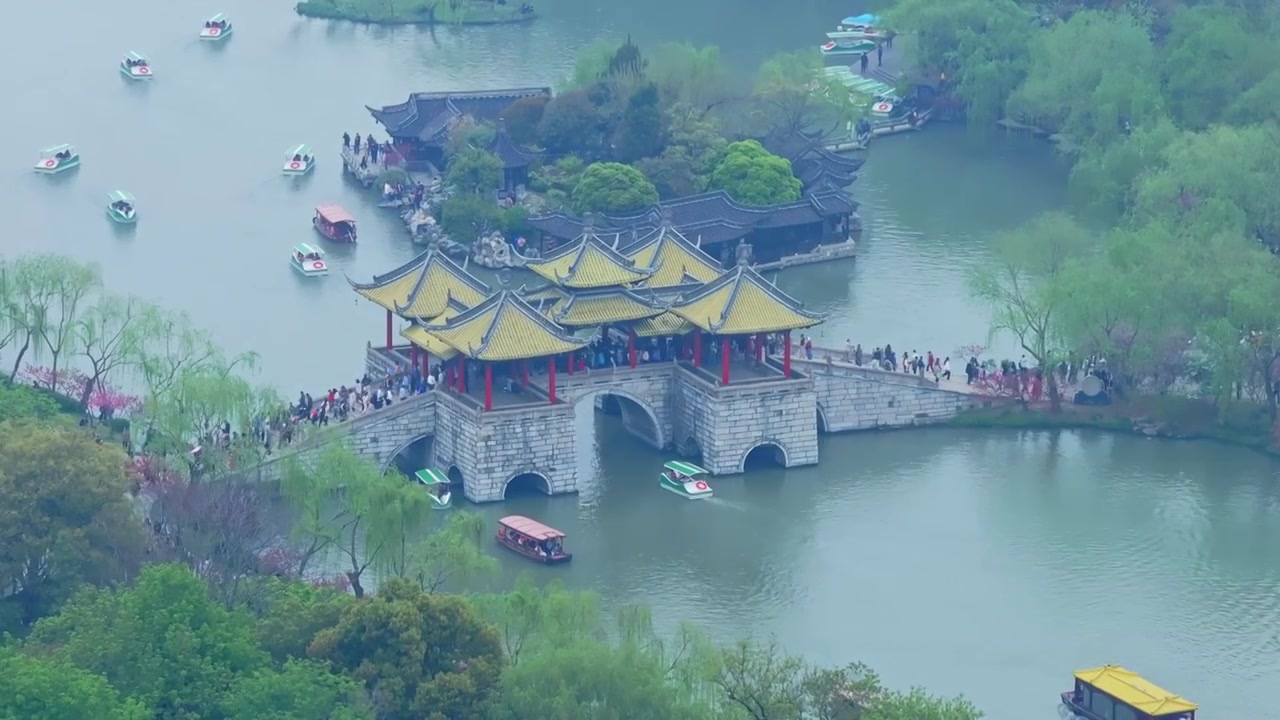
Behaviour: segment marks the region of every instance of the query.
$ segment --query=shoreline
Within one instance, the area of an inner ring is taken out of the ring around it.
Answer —
[[[1167,397],[1143,398],[1108,406],[1078,406],[1065,401],[1059,413],[1051,413],[1047,402],[1027,406],[1016,404],[963,411],[942,426],[973,429],[1050,430],[1060,429],[1091,430],[1168,440],[1209,441],[1250,450],[1272,457],[1280,458],[1280,447],[1272,443],[1265,406],[1240,403],[1229,410],[1225,421],[1218,420],[1216,413],[1204,414],[1206,401]]]
[[[298,15],[311,19],[321,19],[350,22],[369,25],[388,26],[482,26],[509,25],[529,23],[538,18],[538,13],[516,14],[510,17],[457,18],[447,19],[424,17],[398,17],[391,15],[367,15],[359,16],[323,0],[304,0],[295,4],[295,11]]]

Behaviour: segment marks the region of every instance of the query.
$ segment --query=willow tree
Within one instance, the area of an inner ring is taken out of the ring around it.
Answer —
[[[327,550],[341,559],[345,574],[356,597],[364,597],[365,588],[362,582],[365,572],[372,567],[407,568],[413,530],[422,523],[430,512],[426,495],[395,472],[384,474],[377,463],[357,455],[351,447],[341,442],[332,442],[308,458],[292,457],[286,463],[281,484],[282,491],[299,518],[293,530],[295,540],[305,544],[314,555]]]
[[[776,55],[763,63],[757,73],[750,105],[748,134],[756,135],[797,132],[830,132],[861,116],[869,105],[870,99],[852,91],[842,83],[823,74],[823,58],[817,50],[801,50]]]

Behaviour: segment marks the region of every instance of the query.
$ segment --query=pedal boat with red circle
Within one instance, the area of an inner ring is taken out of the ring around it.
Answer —
[[[108,215],[114,222],[122,224],[135,224],[137,220],[137,207],[135,198],[127,192],[120,190],[116,190],[109,193],[106,210]]]
[[[513,515],[500,518],[496,539],[499,544],[533,561],[548,565],[567,563],[572,559],[572,554],[564,551],[563,546],[565,533],[523,516]]]
[[[133,80],[150,80],[153,76],[153,69],[148,58],[134,51],[129,51],[122,59],[120,65],[120,70],[123,75]]]
[[[713,496],[713,491],[707,480],[710,474],[708,470],[693,464],[681,461],[669,461],[664,466],[664,470],[660,475],[660,487],[690,500],[696,500],[709,498]]]
[[[80,156],[77,150],[71,145],[59,145],[42,151],[39,158],[34,167],[34,171],[46,174],[54,174],[80,166]]]
[[[329,204],[317,206],[313,224],[318,233],[327,239],[338,242],[356,242],[357,237],[356,220],[341,206]]]
[[[291,263],[295,270],[305,276],[320,276],[327,275],[329,271],[325,260],[323,251],[307,244],[300,243],[294,247],[291,257]]]
[[[219,13],[204,22],[204,27],[200,30],[199,39],[206,41],[222,41],[232,34],[233,29],[231,23],[223,14]]]
[[[287,153],[282,168],[282,172],[287,175],[304,175],[312,170],[316,159],[308,145],[298,145]]]

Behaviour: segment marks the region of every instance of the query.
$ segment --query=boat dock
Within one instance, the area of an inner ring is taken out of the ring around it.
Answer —
[[[385,154],[379,156],[378,161],[374,162],[369,160],[369,153],[363,145],[358,153],[351,147],[342,147],[341,152],[344,170],[349,173],[363,186],[367,188],[372,187],[380,175],[386,170],[395,165],[389,165]]]

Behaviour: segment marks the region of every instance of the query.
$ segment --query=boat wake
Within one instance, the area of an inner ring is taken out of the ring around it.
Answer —
[[[718,497],[713,496],[704,500],[705,503],[735,510],[742,512],[746,512],[748,510],[747,506]]]

